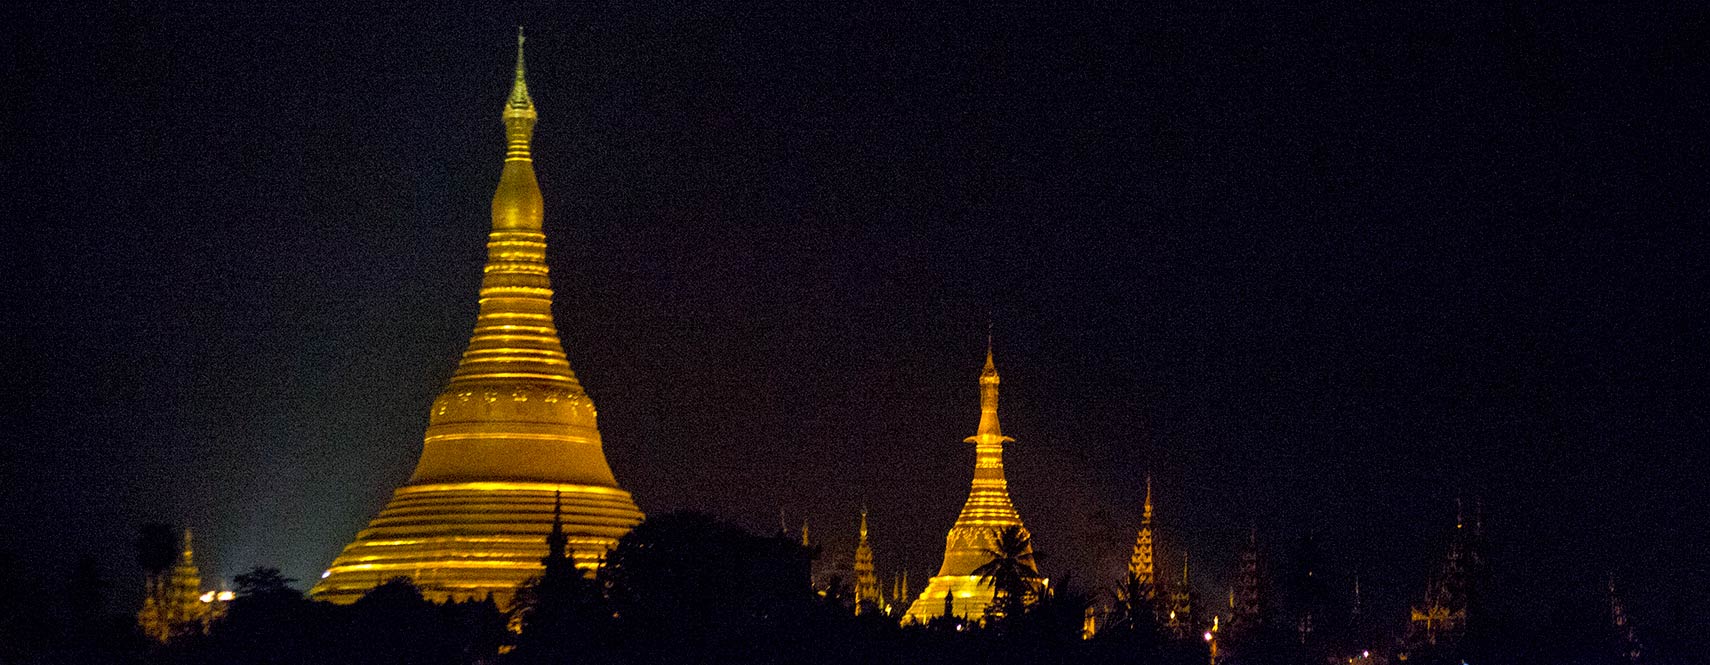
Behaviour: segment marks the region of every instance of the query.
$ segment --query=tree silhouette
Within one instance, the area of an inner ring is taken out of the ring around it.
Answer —
[[[557,570],[549,567],[546,573],[532,578],[519,587],[510,610],[511,621],[521,628],[511,661],[524,663],[569,663],[594,661],[594,654],[605,647],[602,639],[611,629],[612,613],[597,581],[583,577],[577,569]]]
[[[297,580],[284,577],[278,569],[258,566],[238,575],[234,579],[236,594],[241,597],[259,596],[276,597],[294,595],[300,598],[302,593],[289,586]]]
[[[326,658],[337,652],[335,635],[327,611],[304,598],[301,592],[290,586],[291,581],[274,568],[256,567],[234,577],[237,597],[230,604],[224,617],[215,622],[202,649],[207,662],[283,663],[307,663]]]
[[[1129,657],[1145,660],[1155,657],[1162,639],[1157,616],[1155,593],[1135,574],[1129,573],[1121,584],[1112,591],[1113,601],[1113,611],[1106,626],[1098,632],[1100,642],[1111,643],[1114,650]]]
[[[1033,601],[1021,614],[1012,616],[1007,622],[1005,636],[1013,640],[1023,642],[1042,660],[1054,654],[1065,655],[1077,651],[1082,645],[1082,632],[1088,609],[1093,601],[1074,587],[1071,580],[1066,578],[1054,585],[1037,584]]]
[[[346,624],[349,631],[344,647],[353,662],[402,665],[458,662],[441,623],[438,610],[407,577],[395,577],[385,583],[373,588],[351,606],[352,619]]]
[[[811,585],[809,566],[815,550],[786,537],[759,537],[700,513],[671,513],[652,517],[624,536],[608,556],[602,572],[616,622],[617,647],[635,662],[760,662],[777,659],[780,652],[812,647],[812,635],[797,629],[820,606]]]
[[[991,543],[983,552],[991,559],[971,572],[979,578],[980,584],[993,587],[995,597],[987,612],[1000,621],[1004,616],[1018,616],[1036,596],[1041,578],[1037,570],[1030,536],[1019,526],[1011,525],[996,533]]]

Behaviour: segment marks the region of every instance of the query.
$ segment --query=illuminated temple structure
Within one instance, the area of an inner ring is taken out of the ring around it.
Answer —
[[[594,406],[571,370],[552,317],[541,195],[532,166],[530,143],[537,114],[525,82],[520,31],[515,80],[502,114],[507,146],[502,173],[491,207],[492,223],[479,299],[479,312],[470,342],[447,388],[433,401],[421,456],[413,474],[382,510],[335,559],[310,592],[314,599],[350,603],[378,584],[399,576],[410,578],[428,598],[437,600],[493,597],[506,605],[520,582],[542,572],[548,534],[554,531],[556,506],[561,506],[562,537],[578,567],[589,569],[643,517],[629,494],[618,486],[604,455]]]
[[[853,591],[855,615],[860,615],[866,606],[882,608],[884,603],[879,588],[872,550],[868,538],[867,510],[863,509],[860,515],[860,521],[858,541],[854,558],[853,569],[855,580]]]
[[[999,379],[989,343],[986,361],[980,377],[981,415],[976,435],[965,440],[975,444],[975,468],[970,495],[947,537],[945,556],[941,568],[905,613],[904,622],[924,622],[944,614],[946,609],[959,618],[979,620],[993,601],[995,592],[993,586],[981,584],[974,570],[990,561],[996,536],[1007,527],[1019,527],[1025,535],[1026,530],[1009,497],[1002,461],[1003,444],[1014,440],[1002,434],[997,413]]]
[[[214,598],[213,594],[204,598],[199,570],[195,563],[191,532],[187,527],[183,532],[180,552],[173,566],[168,570],[146,577],[143,605],[137,616],[139,626],[144,634],[155,641],[164,643],[178,635],[205,629],[211,610],[210,603]]]
[[[1147,475],[1142,522],[1132,551],[1128,569],[1129,574],[1133,579],[1136,588],[1148,601],[1155,597],[1156,589],[1154,535],[1152,527],[1153,512],[1151,478]]]

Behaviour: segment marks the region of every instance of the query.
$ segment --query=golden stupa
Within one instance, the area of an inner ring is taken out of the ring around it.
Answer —
[[[976,435],[965,440],[975,444],[975,467],[970,495],[947,537],[945,557],[940,569],[905,613],[904,622],[925,622],[945,613],[947,596],[952,614],[965,619],[980,620],[993,601],[996,589],[981,583],[974,570],[990,561],[997,535],[1010,526],[1019,527],[1025,535],[1026,529],[1010,500],[1002,463],[1003,444],[1014,440],[1002,434],[997,413],[999,378],[988,341],[988,353],[979,380],[981,388],[981,416]]]
[[[540,572],[554,518],[555,496],[561,496],[563,528],[578,566],[590,568],[644,517],[627,492],[618,487],[604,455],[594,407],[570,367],[553,321],[541,197],[532,164],[530,141],[537,114],[525,82],[520,30],[515,81],[502,115],[508,144],[502,174],[492,204],[492,224],[475,328],[454,377],[433,404],[419,465],[378,516],[339,554],[310,593],[315,599],[351,603],[371,588],[394,577],[408,577],[432,600],[493,597],[506,604],[520,582]]]

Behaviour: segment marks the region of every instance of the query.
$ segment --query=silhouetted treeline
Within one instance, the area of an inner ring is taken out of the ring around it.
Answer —
[[[925,626],[899,626],[897,619],[872,610],[856,616],[846,585],[835,579],[816,590],[809,569],[818,552],[790,538],[754,535],[702,514],[677,513],[654,516],[623,538],[592,577],[562,565],[524,585],[506,612],[489,599],[433,604],[404,578],[381,584],[352,606],[310,601],[276,570],[257,568],[235,578],[237,597],[206,634],[193,632],[162,645],[143,639],[132,616],[110,606],[112,583],[87,561],[71,567],[63,583],[47,590],[32,583],[0,552],[0,665],[23,663],[489,664],[794,663],[1094,663],[1199,664],[1209,662],[1209,645],[1198,635],[1172,636],[1131,581],[1080,586],[1065,580],[1039,590],[980,623],[940,618]],[[1597,583],[1586,582],[1550,615],[1524,623],[1492,616],[1468,627],[1466,640],[1414,652],[1408,664],[1480,662],[1610,664],[1632,662],[1627,644],[1610,626],[1608,597]],[[1340,601],[1304,572],[1318,567],[1318,544],[1307,539],[1275,574],[1276,604],[1268,622],[1245,633],[1220,633],[1220,661],[1229,665],[1322,665],[1358,627],[1327,621],[1316,638],[1300,639],[1300,616],[1334,616]],[[1689,639],[1640,635],[1642,663],[1702,663]],[[1097,636],[1082,640],[1083,621],[1094,604],[1101,619]]]

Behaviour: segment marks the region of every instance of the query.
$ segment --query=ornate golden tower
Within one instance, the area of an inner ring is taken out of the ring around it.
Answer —
[[[619,488],[605,459],[594,407],[570,367],[553,322],[541,196],[532,165],[530,141],[537,114],[525,82],[521,29],[513,88],[502,112],[508,144],[502,174],[492,202],[492,223],[475,327],[469,344],[448,386],[433,403],[421,457],[414,473],[379,514],[334,561],[310,594],[317,599],[352,603],[371,587],[397,576],[410,577],[429,599],[484,597],[490,593],[505,604],[519,583],[542,571],[548,533],[553,529],[556,497],[561,497],[563,533],[579,567],[589,568],[643,517],[628,492]]]
[[[1154,538],[1152,528],[1153,513],[1151,480],[1148,474],[1146,481],[1146,490],[1142,521],[1132,553],[1128,569],[1130,575],[1136,578],[1140,588],[1149,599],[1155,595],[1156,583],[1154,561]]]
[[[855,604],[854,610],[857,615],[862,614],[864,606],[883,607],[883,602],[874,565],[873,555],[868,539],[867,511],[863,509],[860,516],[859,537],[854,558],[853,569],[855,580],[853,592]]]
[[[205,628],[205,619],[209,608],[201,599],[201,582],[198,568],[194,562],[191,531],[187,527],[183,532],[182,545],[179,556],[170,572],[148,580],[149,591],[138,615],[138,624],[147,636],[159,642],[164,642],[184,633]]]
[[[988,351],[981,377],[981,416],[976,435],[964,440],[975,444],[976,462],[970,495],[947,537],[945,557],[940,569],[905,613],[904,621],[923,622],[943,614],[947,605],[956,616],[978,620],[993,600],[994,588],[982,584],[971,571],[992,560],[988,551],[994,546],[995,536],[1008,526],[1020,527],[1025,535],[1026,530],[1009,497],[1002,462],[1003,444],[1014,440],[1002,434],[997,413],[999,378],[988,339]]]
[[[1189,554],[1184,548],[1181,581],[1179,586],[1171,590],[1169,596],[1169,611],[1166,626],[1178,639],[1191,637],[1196,625],[1193,613],[1194,596],[1189,577]]]

